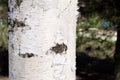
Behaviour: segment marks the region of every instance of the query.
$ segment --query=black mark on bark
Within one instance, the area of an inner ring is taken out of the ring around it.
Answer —
[[[14,49],[14,44],[11,44],[11,48]]]
[[[32,53],[25,53],[23,54],[19,54],[20,57],[25,58],[30,58],[36,56]]]
[[[58,44],[57,42],[56,46],[52,47],[53,48],[49,49],[57,54],[61,54],[65,52],[66,54],[67,49],[67,45],[63,43],[62,44]]]
[[[21,27],[25,27],[26,26],[25,23],[26,17],[24,21],[18,21],[17,19],[13,20],[13,22],[14,26]]]
[[[12,19],[9,17],[8,18],[8,23],[9,29],[8,27],[8,32],[12,32],[13,33],[14,32],[13,28],[14,28]]]
[[[14,30],[13,29],[9,29],[8,32],[12,32],[13,34]]]
[[[20,6],[23,1],[24,0],[16,0],[16,3],[18,7]]]
[[[8,21],[8,26],[9,24],[11,28],[18,27],[25,27],[26,26],[25,21],[27,18],[24,19],[24,21],[20,21],[15,18],[14,20],[10,19]]]

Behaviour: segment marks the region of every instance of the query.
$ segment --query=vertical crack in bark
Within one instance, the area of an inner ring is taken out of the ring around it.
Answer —
[[[20,44],[19,45],[19,55],[21,53]]]
[[[60,17],[62,13],[64,13],[69,7],[72,2],[72,0],[70,0],[67,6],[59,13],[58,17]]]
[[[11,47],[14,51],[14,44],[11,44]]]

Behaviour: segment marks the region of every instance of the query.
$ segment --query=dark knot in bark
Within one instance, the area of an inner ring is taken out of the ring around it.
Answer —
[[[66,54],[67,49],[67,45],[63,43],[62,44],[58,44],[58,42],[55,46],[50,49],[52,51],[56,53],[57,54],[62,54],[64,51]]]

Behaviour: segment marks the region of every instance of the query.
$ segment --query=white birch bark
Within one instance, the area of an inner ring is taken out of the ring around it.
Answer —
[[[9,18],[8,16],[9,22],[9,72],[9,80],[75,80],[75,40],[76,34],[75,36],[76,31],[77,5],[77,0],[9,0]]]

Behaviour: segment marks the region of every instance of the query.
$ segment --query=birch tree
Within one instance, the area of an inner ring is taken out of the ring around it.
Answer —
[[[77,7],[77,0],[10,0],[8,1],[9,11],[8,15],[9,28],[8,33],[9,31],[9,80],[75,80],[75,40],[76,34],[75,36],[76,30],[76,24]]]

